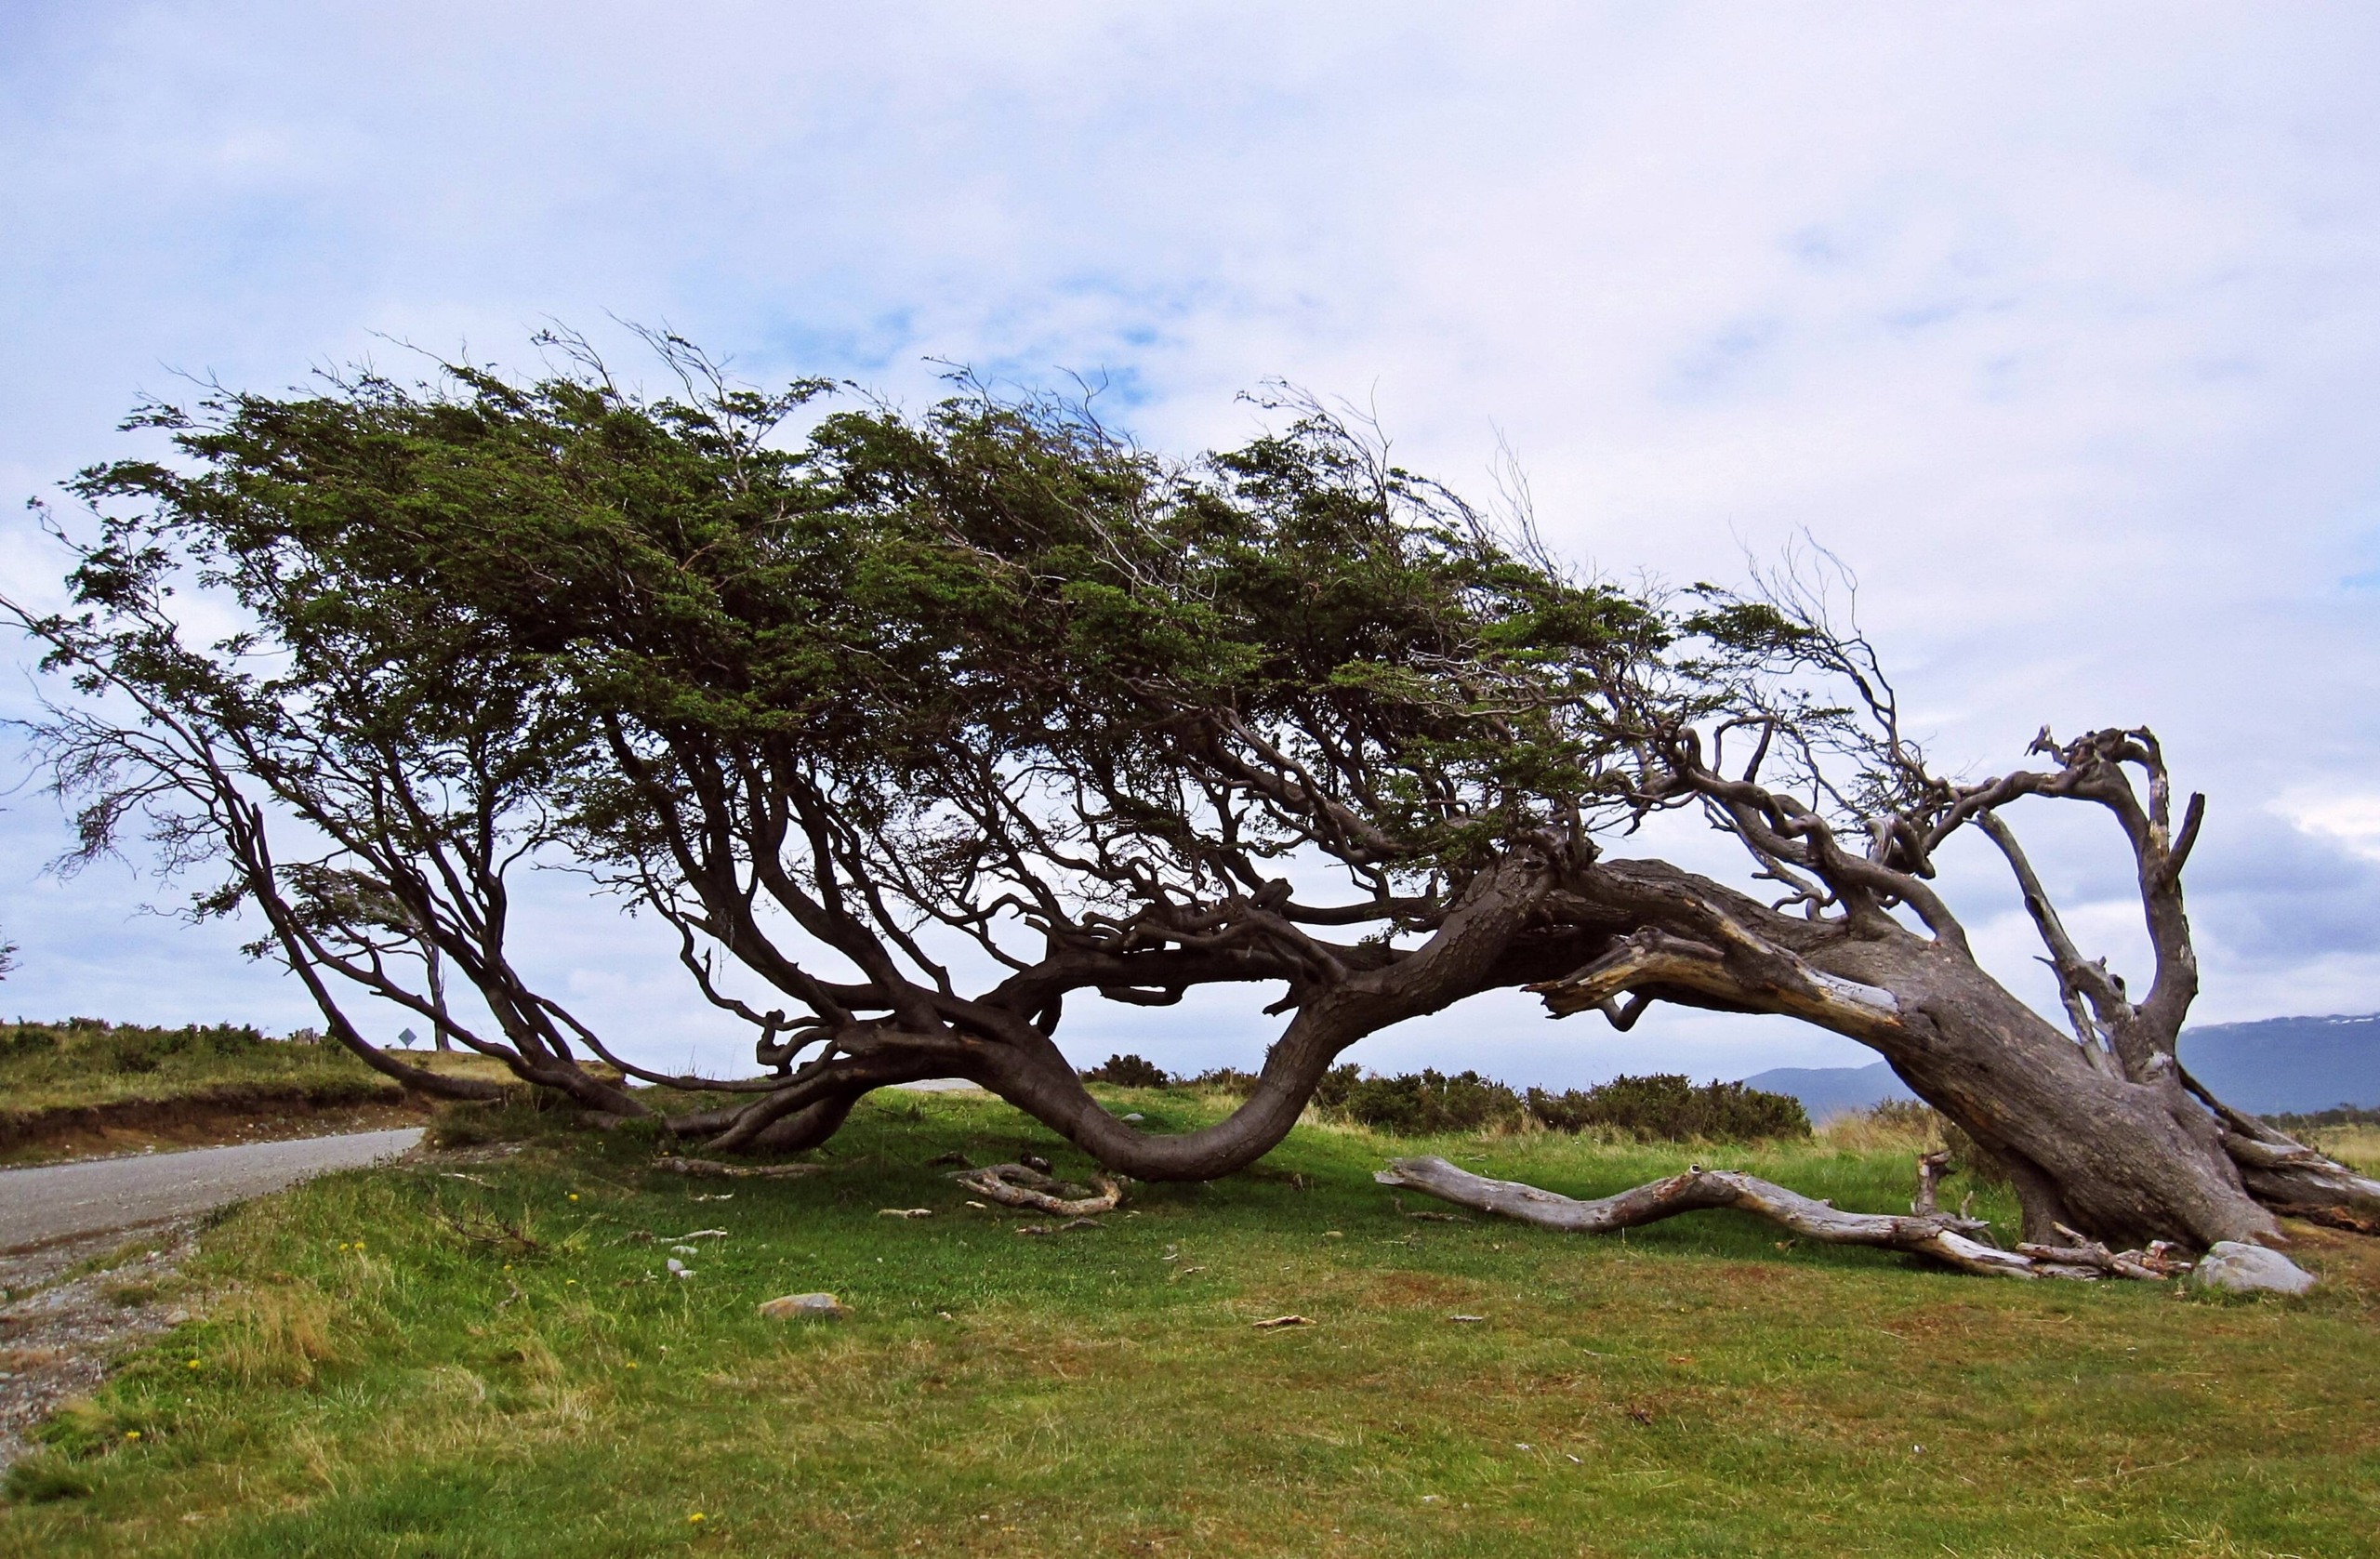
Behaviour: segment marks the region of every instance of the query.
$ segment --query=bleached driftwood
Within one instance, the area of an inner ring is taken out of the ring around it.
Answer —
[[[1104,1175],[1094,1176],[1095,1194],[1081,1196],[1082,1188],[1021,1164],[1010,1163],[956,1172],[952,1177],[963,1187],[999,1204],[1078,1218],[1112,1211],[1123,1199],[1122,1181]]]
[[[1700,1168],[1599,1199],[1579,1200],[1523,1183],[1480,1177],[1438,1157],[1395,1159],[1374,1178],[1382,1184],[1421,1192],[1452,1203],[1550,1228],[1584,1233],[1609,1233],[1698,1210],[1729,1207],[1758,1215],[1812,1241],[1904,1250],[1975,1274],[2018,1277],[2166,1279],[2189,1270],[2189,1260],[2162,1242],[2142,1250],[2115,1253],[2068,1230],[2059,1231],[2073,1242],[2068,1247],[2025,1245],[2011,1252],[1987,1242],[1985,1222],[1939,1210],[1931,1204],[1940,1165],[1921,1160],[1919,1204],[1908,1215],[1851,1213],[1743,1172]]]
[[[673,1156],[655,1158],[652,1168],[691,1177],[720,1178],[796,1178],[827,1171],[832,1166],[811,1163],[760,1165],[743,1165],[696,1157]]]

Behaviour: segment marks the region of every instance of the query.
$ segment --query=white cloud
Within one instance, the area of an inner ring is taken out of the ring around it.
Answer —
[[[2300,794],[2271,802],[2269,809],[2305,835],[2334,844],[2363,859],[2380,862],[2380,794],[2309,795]]]

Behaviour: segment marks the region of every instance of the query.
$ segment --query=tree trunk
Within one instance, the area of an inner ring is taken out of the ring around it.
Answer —
[[[1962,940],[1923,937],[1892,922],[1863,927],[1788,918],[1717,884],[1659,863],[1619,862],[1592,868],[1580,896],[1601,908],[1622,910],[1639,928],[1576,973],[1532,986],[1557,1015],[1604,1008],[1626,991],[1800,1017],[1870,1045],[1918,1095],[1961,1127],[2006,1169],[2021,1200],[2027,1239],[2049,1242],[2061,1222],[2119,1246],[2175,1239],[2202,1249],[2219,1240],[2275,1240],[2280,1227],[2244,1183],[2219,1123],[2187,1092],[2171,1061],[2139,1082],[2105,1064],[2015,997],[1976,964]]]
[[[1960,955],[1923,943],[1890,956],[1872,945],[1845,949],[1836,965],[1896,995],[1903,1016],[1868,1039],[1913,1091],[1958,1125],[2006,1169],[2019,1195],[2027,1240],[2050,1242],[2062,1222],[2119,1245],[2175,1237],[2202,1248],[2219,1240],[2267,1240],[2279,1235],[2278,1223],[2247,1190],[2216,1123],[2181,1088],[2176,1068],[2143,1083],[2096,1066],[2078,1046]]]

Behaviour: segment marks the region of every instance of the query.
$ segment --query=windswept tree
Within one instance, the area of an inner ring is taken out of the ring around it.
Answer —
[[[1628,1027],[1654,1002],[1791,1015],[1868,1044],[2006,1169],[2032,1237],[2188,1244],[2277,1236],[2276,1210],[2360,1223],[2380,1212],[2377,1186],[2206,1094],[2175,1050],[2198,982],[2180,881],[2205,805],[2176,802],[2159,743],[2139,728],[2037,740],[2027,766],[1976,783],[1943,778],[1910,735],[1872,651],[1791,573],[1743,590],[1630,591],[1569,575],[1520,521],[1498,525],[1316,403],[1276,400],[1278,432],[1186,464],[1142,451],[1078,407],[966,383],[921,417],[863,403],[818,416],[830,386],[735,390],[683,342],[657,340],[683,393],[640,399],[566,341],[564,369],[527,385],[460,366],[429,388],[366,375],[289,398],[225,393],[134,419],[171,437],[173,457],[95,467],[72,484],[91,513],[65,615],[17,614],[74,686],[44,729],[61,788],[79,798],[86,853],[144,825],[174,865],[214,870],[196,912],[252,911],[345,1043],[420,1087],[455,1087],[377,1051],[344,1012],[357,992],[382,997],[594,1111],[633,1116],[651,1106],[582,1062],[719,1097],[670,1125],[719,1151],[791,1151],[822,1143],[870,1090],[935,1076],[969,1077],[1053,1127],[1117,1173],[1163,1180],[1227,1174],[1279,1143],[1336,1057],[1369,1033],[1501,987]],[[521,971],[510,881],[527,864],[577,869],[672,930],[694,992],[753,1026],[758,1076],[709,1080],[641,1069]],[[1165,1004],[1225,983],[1279,1024],[1253,1093],[1226,1119],[1180,1135],[1143,1131],[1101,1107],[1055,1043],[1070,1003]],[[2014,830],[2025,809],[2094,806],[2130,846],[2155,960],[2137,994],[2064,929]],[[2057,976],[2067,1027],[2044,1020],[1984,970],[1935,882],[1945,842],[1971,829],[1998,850]],[[1665,813],[1703,820],[1742,845],[1747,873],[1737,886],[1630,850]],[[190,601],[219,601],[226,629],[196,630]]]

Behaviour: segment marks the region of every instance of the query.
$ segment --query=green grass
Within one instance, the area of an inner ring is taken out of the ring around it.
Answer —
[[[1102,1229],[1021,1237],[1022,1216],[971,1209],[931,1157],[957,1148],[980,1164],[1035,1146],[1079,1170],[1084,1161],[1005,1106],[969,1097],[900,1097],[864,1107],[813,1179],[715,1182],[651,1174],[639,1140],[540,1138],[510,1159],[346,1173],[237,1210],[206,1234],[192,1274],[217,1303],[57,1422],[0,1513],[0,1552],[50,1555],[981,1554],[2346,1554],[2372,1552],[2380,1525],[2380,1370],[2366,1258],[2341,1242],[2305,1254],[2333,1280],[2304,1303],[2215,1301],[2162,1287],[2023,1284],[1937,1274],[1877,1253],[1809,1249],[1739,1214],[1701,1214],[1612,1240],[1406,1217],[1368,1170],[1416,1146],[1571,1192],[1604,1193],[1699,1160],[1748,1168],[1853,1208],[1906,1207],[1906,1153],[1612,1147],[1546,1135],[1409,1143],[1306,1127],[1254,1171],[1207,1186],[1141,1186]],[[764,1323],[760,1300],[823,1288],[854,1307],[847,1322]],[[1210,1104],[1156,1092],[1123,1096],[1156,1121],[1183,1124]],[[691,1281],[662,1275],[672,1235],[712,1226],[732,1236],[695,1240]],[[1263,1332],[1250,1323],[1289,1312],[1314,1325]]]
[[[0,1024],[0,1111],[14,1116],[134,1101],[165,1101],[231,1086],[396,1094],[397,1089],[337,1044],[267,1039],[252,1029],[225,1025],[170,1030],[76,1020],[70,1023]]]
[[[163,1029],[77,1019],[59,1024],[0,1024],[0,1166],[155,1146],[187,1146],[355,1127],[358,1111],[378,1112],[372,1124],[392,1124],[424,1106],[337,1043],[267,1038],[251,1028],[229,1024]],[[438,1070],[509,1082],[501,1064],[472,1053],[424,1050],[401,1052],[408,1061]]]

